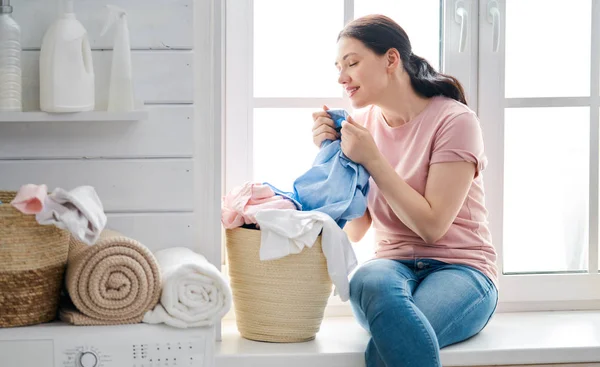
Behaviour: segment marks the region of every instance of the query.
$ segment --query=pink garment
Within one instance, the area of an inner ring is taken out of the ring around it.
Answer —
[[[293,202],[279,195],[275,195],[274,191],[267,185],[256,183],[246,182],[246,183],[233,189],[223,198],[221,212],[222,216],[221,221],[225,228],[230,229],[242,226],[244,224],[257,224],[255,216],[258,211],[265,209],[297,209]]]
[[[445,235],[433,245],[427,243],[398,219],[372,178],[370,180],[371,187],[368,198],[368,206],[373,222],[377,244],[376,258],[411,259],[428,258],[448,263],[469,265],[484,273],[497,285],[498,270],[496,263],[497,256],[493,244],[487,221],[488,213],[485,206],[483,178],[480,174],[488,162],[484,152],[482,133],[477,116],[466,106],[452,99],[440,96],[432,98],[428,106],[416,118],[401,126],[392,128],[387,124],[379,108],[372,106],[357,113],[355,120],[363,125],[371,132],[379,149],[399,175],[415,190],[424,195],[430,165],[435,163],[461,161],[472,162],[476,164],[476,173],[466,199],[456,218]]]
[[[18,210],[25,214],[36,214],[41,212],[44,207],[44,202],[47,196],[47,186],[45,185],[25,184],[18,190],[17,194],[10,204]]]

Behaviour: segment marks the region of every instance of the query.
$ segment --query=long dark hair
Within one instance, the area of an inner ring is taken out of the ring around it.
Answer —
[[[466,105],[467,104],[463,87],[457,79],[451,76],[437,72],[425,59],[412,53],[412,47],[408,36],[402,27],[388,17],[381,15],[369,15],[356,19],[347,24],[338,36],[338,40],[343,37],[348,37],[356,39],[364,43],[367,47],[380,56],[392,48],[396,49],[399,53],[405,69],[409,75],[412,86],[417,93],[425,97],[431,97],[441,95],[454,99]]]

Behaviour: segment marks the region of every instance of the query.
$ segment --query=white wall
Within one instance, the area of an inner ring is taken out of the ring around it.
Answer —
[[[136,122],[60,122],[0,123],[0,189],[17,189],[25,183],[47,184],[50,190],[59,187],[67,189],[86,184],[95,187],[104,205],[108,218],[108,226],[140,241],[153,250],[174,246],[186,246],[203,253],[214,263],[220,262],[219,240],[220,172],[220,107],[220,57],[219,32],[212,27],[221,25],[219,0],[74,0],[77,17],[88,30],[92,47],[96,82],[97,109],[106,108],[111,57],[112,33],[99,37],[106,12],[104,5],[108,3],[124,7],[129,13],[133,69],[136,97],[144,101],[149,112],[149,120]],[[38,58],[43,34],[55,17],[57,1],[41,0],[13,0],[14,16],[22,29],[23,54],[24,106],[26,110],[39,109],[38,76]]]

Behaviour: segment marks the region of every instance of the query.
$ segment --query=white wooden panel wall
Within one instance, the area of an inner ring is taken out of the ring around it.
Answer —
[[[84,184],[95,186],[109,219],[107,227],[116,229],[139,240],[153,250],[174,246],[186,246],[207,254],[209,259],[215,261],[213,245],[199,240],[198,215],[205,202],[196,200],[200,191],[208,207],[215,207],[214,198],[206,197],[205,192],[214,192],[214,183],[208,179],[213,175],[194,172],[194,168],[208,156],[211,161],[204,164],[208,170],[219,157],[203,150],[194,139],[195,132],[213,124],[210,106],[203,105],[202,116],[195,116],[195,90],[194,53],[199,52],[206,67],[211,67],[211,35],[195,34],[206,41],[195,47],[193,0],[76,0],[75,5],[77,17],[88,30],[92,46],[96,79],[97,108],[106,108],[111,57],[112,36],[112,31],[103,37],[99,35],[106,13],[104,5],[108,3],[124,7],[129,13],[129,25],[133,50],[132,59],[136,98],[145,103],[149,111],[149,120],[137,122],[60,122],[0,123],[0,189],[16,189],[24,183],[46,183],[51,190],[57,187],[68,189]],[[43,34],[56,15],[56,1],[42,0],[13,0],[15,18],[21,25],[23,36],[24,105],[26,110],[39,109],[38,76],[38,58]],[[198,6],[211,10],[213,5],[209,2],[199,2]],[[199,17],[202,23],[211,23],[211,14]],[[200,30],[210,32],[210,25],[203,25]],[[203,93],[208,96],[211,86],[207,85]]]
[[[194,213],[110,213],[107,216],[112,228],[123,233],[132,233],[139,242],[151,245],[153,251],[155,251],[175,246],[183,246],[192,248],[199,250],[198,246],[191,246],[195,241],[194,229],[196,226]]]
[[[79,157],[98,158],[124,158],[193,157],[193,125],[194,110],[191,105],[152,105],[146,107],[149,111],[148,120],[143,122],[105,122],[91,123],[69,122],[43,122],[7,123],[0,126],[0,159],[41,159]]]
[[[50,160],[0,161],[0,173],[2,173],[2,187],[11,190],[16,190],[24,183],[47,184],[49,191],[56,187],[71,188],[83,185],[93,185],[100,198],[106,211],[110,212],[145,211],[157,212],[166,211],[193,211],[193,184],[192,161],[188,159],[148,159],[78,160]]]
[[[191,49],[193,45],[193,17],[192,0],[76,0],[74,5],[78,17],[88,31],[92,48],[97,49],[112,49],[113,33],[109,31],[103,36],[99,36],[107,15],[105,4],[109,3],[124,8],[128,13],[128,20],[131,36],[131,47],[135,49]],[[25,49],[39,49],[44,33],[53,20],[59,0],[13,0],[11,4],[15,7],[14,17],[24,28],[22,44]]]

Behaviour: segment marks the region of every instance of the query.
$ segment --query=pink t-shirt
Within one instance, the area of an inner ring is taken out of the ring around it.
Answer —
[[[428,244],[414,232],[401,222],[390,207],[374,180],[370,179],[371,188],[368,197],[368,206],[372,219],[377,244],[376,258],[411,259],[428,258],[448,263],[469,265],[484,273],[496,284],[498,273],[496,262],[496,256],[487,222],[488,213],[485,207],[483,179],[480,173],[488,163],[484,153],[483,137],[477,116],[465,105],[449,98],[440,96],[432,98],[426,108],[412,120],[401,126],[392,128],[386,122],[380,109],[374,106],[356,112],[354,118],[371,132],[379,149],[402,179],[423,196],[424,194],[430,165],[435,163],[463,161],[476,163],[476,173],[464,204],[446,234],[434,244]]]

